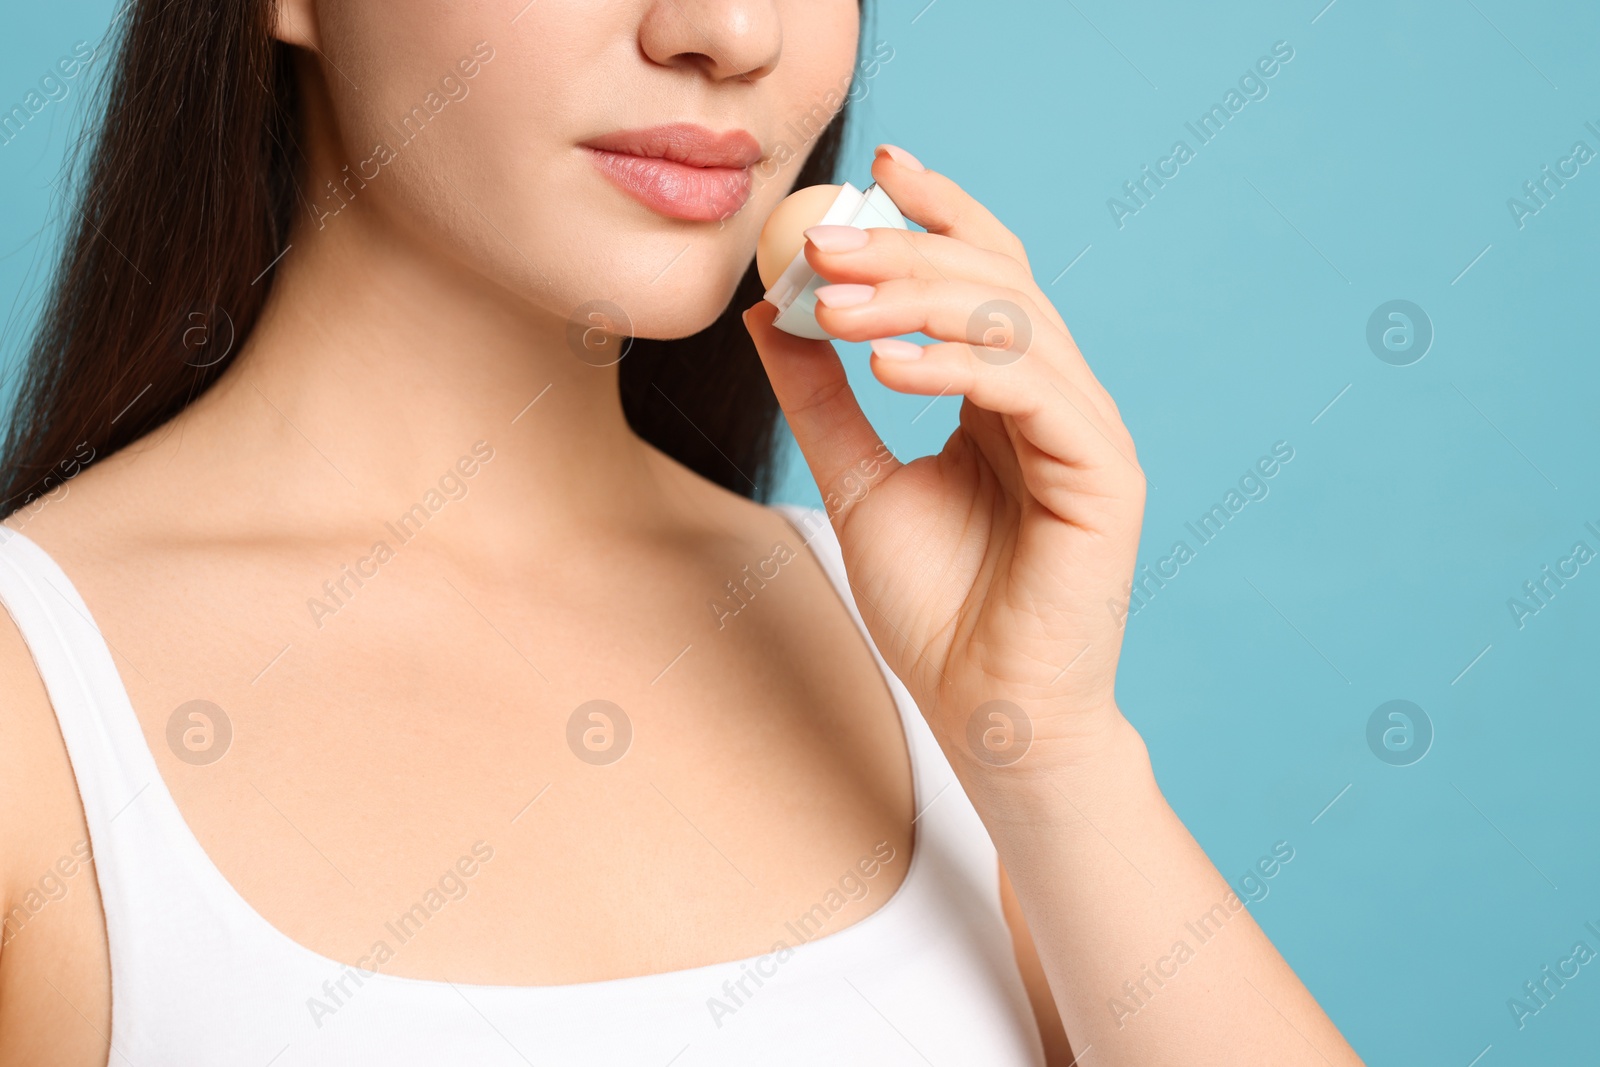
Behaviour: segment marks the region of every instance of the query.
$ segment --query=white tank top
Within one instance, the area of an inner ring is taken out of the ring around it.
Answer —
[[[363,972],[312,951],[268,923],[221,874],[189,829],[158,770],[106,643],[70,580],[42,549],[23,535],[0,526],[0,599],[22,632],[54,707],[81,793],[105,915],[112,980],[111,1062],[153,1067],[351,1065],[512,1067],[531,1064],[660,1067],[841,1064],[1042,1067],[1043,1052],[999,903],[996,850],[906,689],[872,648],[897,704],[910,751],[917,814],[912,855],[901,887],[865,920],[820,936],[792,938],[778,953],[650,975],[559,986],[474,985]],[[863,635],[867,633],[848,590],[838,543],[822,511],[776,505],[808,542]]]

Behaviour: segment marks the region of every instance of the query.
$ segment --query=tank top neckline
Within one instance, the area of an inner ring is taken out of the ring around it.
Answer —
[[[205,882],[213,900],[229,909],[285,951],[340,971],[357,970],[357,965],[325,955],[296,940],[263,916],[223,873],[195,835],[162,776],[109,645],[77,589],[51,555],[20,531],[0,524],[0,548],[20,548],[32,567],[22,568],[0,551],[0,564],[20,571],[24,580],[38,576],[78,617],[64,620],[80,632],[63,634],[59,615],[50,620],[57,640],[73,652],[75,682],[90,699],[109,702],[108,725],[120,735],[112,739],[148,780],[133,790],[124,808],[145,801],[159,805],[161,818],[190,873]],[[789,947],[819,963],[846,955],[892,925],[919,889],[925,848],[916,824],[933,802],[923,795],[928,785],[918,758],[911,717],[920,713],[871,640],[851,596],[838,547],[831,537],[824,552],[812,544],[817,527],[808,530],[803,516],[815,517],[824,527],[832,528],[821,510],[779,502],[770,506],[798,533],[846,609],[883,676],[898,715],[912,780],[913,815],[909,862],[901,883],[877,909],[848,926]],[[527,985],[457,982],[441,978],[422,978],[361,970],[364,981],[423,990],[472,991],[482,995],[558,996],[587,992],[621,992],[667,986],[749,965],[770,956],[772,948],[742,957],[673,969],[583,982]],[[94,668],[87,677],[78,660],[89,659]]]

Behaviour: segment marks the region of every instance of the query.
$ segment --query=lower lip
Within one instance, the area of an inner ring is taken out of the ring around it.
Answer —
[[[753,182],[750,168],[697,167],[666,160],[588,148],[598,168],[616,186],[653,211],[671,218],[695,221],[715,221],[727,218],[738,212],[750,198]]]

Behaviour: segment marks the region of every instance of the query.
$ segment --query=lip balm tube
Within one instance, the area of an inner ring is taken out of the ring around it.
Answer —
[[[828,283],[807,262],[802,249],[794,258],[774,283],[764,294],[764,298],[780,310],[772,325],[790,334],[811,339],[833,339],[815,320],[816,288]],[[907,221],[888,195],[874,182],[864,192],[846,182],[841,187],[832,205],[816,225],[850,225],[861,229],[882,228],[908,229]]]

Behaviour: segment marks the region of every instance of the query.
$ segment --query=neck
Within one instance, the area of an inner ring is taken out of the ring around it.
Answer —
[[[557,532],[631,520],[661,497],[666,461],[626,425],[618,392],[618,368],[585,362],[569,344],[567,322],[414,242],[404,229],[358,201],[322,223],[302,221],[280,263],[262,316],[233,364],[209,393],[182,416],[190,461],[210,468],[205,476],[249,480],[257,505],[295,515],[300,529],[362,529],[417,502],[451,465],[481,441],[494,451],[493,477],[473,481],[473,507],[472,538],[528,536],[530,525]]]

